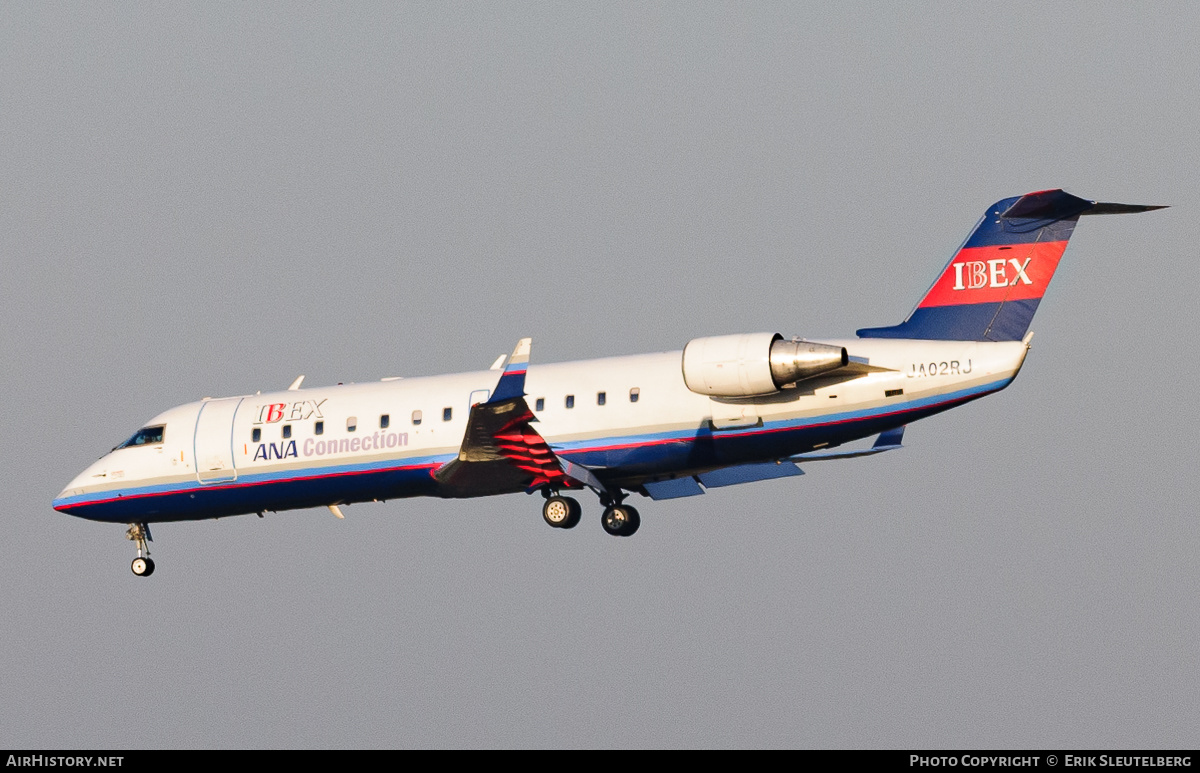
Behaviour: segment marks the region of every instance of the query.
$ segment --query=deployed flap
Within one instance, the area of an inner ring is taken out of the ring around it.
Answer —
[[[807,461],[851,458],[872,455],[883,452],[902,448],[902,438],[906,426],[902,426],[885,431],[880,434],[871,448],[858,450],[830,451],[818,452],[796,455],[789,458],[795,461]]]
[[[648,495],[655,500],[671,499],[699,495],[704,495],[704,491],[693,477],[685,477],[676,479],[645,483],[643,487]]]
[[[696,477],[707,488],[726,486],[785,477],[803,475],[803,471],[793,463],[786,461],[748,464],[724,468],[701,474]]]

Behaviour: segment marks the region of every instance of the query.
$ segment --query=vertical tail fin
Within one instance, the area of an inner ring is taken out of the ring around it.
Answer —
[[[1023,338],[1063,254],[1079,217],[1086,214],[1116,214],[1147,211],[1163,207],[1099,203],[1082,199],[1055,188],[1003,200],[991,206],[905,322],[891,327],[858,329],[861,338],[906,338],[910,339],[1015,341]]]

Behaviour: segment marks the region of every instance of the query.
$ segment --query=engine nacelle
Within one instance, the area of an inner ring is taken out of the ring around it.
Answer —
[[[785,341],[780,334],[756,333],[699,338],[689,342],[683,352],[682,367],[685,384],[690,390],[699,394],[724,397],[751,397],[775,393],[787,385],[845,366],[849,362],[846,348],[804,341]]]

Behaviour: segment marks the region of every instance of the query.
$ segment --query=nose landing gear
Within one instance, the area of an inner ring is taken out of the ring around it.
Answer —
[[[150,576],[153,572],[155,567],[154,561],[149,556],[147,541],[153,541],[148,525],[143,523],[132,523],[126,533],[126,538],[137,543],[137,557],[131,562],[131,569],[134,574],[140,577]]]

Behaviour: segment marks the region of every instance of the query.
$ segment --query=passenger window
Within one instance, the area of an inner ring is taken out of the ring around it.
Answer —
[[[160,426],[146,427],[139,430],[125,442],[115,448],[120,448],[159,444],[163,443],[165,431],[165,425],[158,425]]]
[[[390,422],[390,414],[384,414],[380,416],[379,425],[381,429],[388,429]]]
[[[422,424],[422,411],[418,410],[414,410],[412,413],[412,422],[413,426]]]
[[[602,406],[606,405],[606,392],[597,392],[597,405]]]
[[[347,419],[346,426],[348,432],[352,432],[356,431],[357,425],[357,417],[352,416]]]
[[[324,427],[324,421],[317,421],[314,425],[314,435],[323,435]]]
[[[638,402],[640,395],[640,388],[636,387],[630,389],[629,396],[630,403],[634,403]]]
[[[261,428],[254,428],[252,431],[252,442],[256,443],[260,442],[261,438]]]
[[[284,425],[282,429],[282,436],[285,440],[291,438],[292,434],[292,428],[290,424],[288,425]]]
[[[451,421],[452,417],[452,407],[446,407],[443,411],[443,421]]]
[[[535,411],[543,411],[545,404],[545,397],[540,397],[536,399],[535,406]]]
[[[572,409],[574,406],[575,399],[574,395],[567,395],[565,399],[565,407],[568,409]]]

